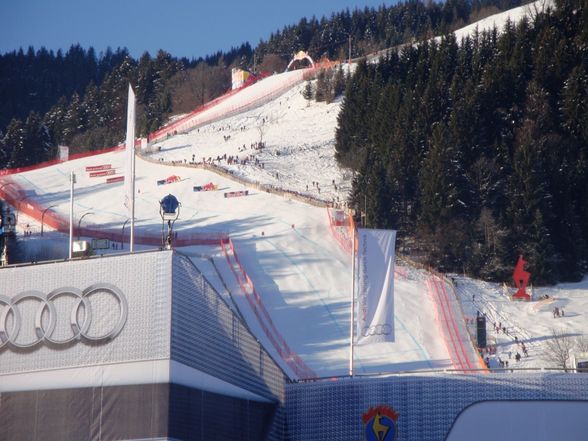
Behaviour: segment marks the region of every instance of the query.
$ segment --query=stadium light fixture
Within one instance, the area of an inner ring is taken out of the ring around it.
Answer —
[[[41,228],[40,235],[43,236],[44,228],[44,217],[47,211],[52,208],[56,207],[58,205],[51,205],[43,210],[41,220]]]

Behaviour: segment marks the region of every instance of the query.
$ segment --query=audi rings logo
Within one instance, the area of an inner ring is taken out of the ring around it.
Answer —
[[[64,345],[76,341],[81,341],[101,343],[111,340],[119,334],[126,323],[128,312],[127,300],[121,290],[112,284],[101,283],[90,286],[83,291],[72,287],[57,288],[46,295],[38,291],[25,291],[12,298],[0,295],[0,349],[6,347],[21,348],[29,348],[44,342],[56,345]],[[101,334],[97,335],[90,332],[91,324],[96,323],[93,328],[104,328],[104,321],[110,320],[110,314],[97,314],[93,311],[90,297],[103,297],[105,296],[113,298],[118,302],[118,320],[106,329],[100,329]],[[23,314],[20,309],[26,304],[28,313],[30,301],[37,304],[34,325],[34,329],[23,330]],[[58,297],[73,297],[74,300],[69,315],[69,323],[67,323],[67,314],[62,314],[64,308],[56,308],[55,302]],[[71,327],[71,332],[67,332],[67,336],[57,335],[56,328],[58,321]],[[31,341],[18,341],[19,334],[35,335]]]
[[[362,332],[362,336],[364,337],[378,335],[387,335],[391,334],[392,330],[391,325],[386,323],[363,328]]]

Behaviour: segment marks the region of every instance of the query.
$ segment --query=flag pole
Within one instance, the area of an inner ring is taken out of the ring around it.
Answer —
[[[73,229],[74,207],[74,186],[76,177],[73,169],[70,174],[70,201],[69,224],[69,246],[68,257],[71,261],[73,254]]]
[[[133,253],[134,249],[135,198],[135,95],[131,85],[129,83],[128,97],[127,120],[127,135],[126,139],[127,161],[127,179],[130,180],[126,183],[127,189],[127,199],[130,218],[130,252]]]
[[[133,253],[134,251],[134,244],[135,210],[135,154],[134,137],[133,139],[132,151],[131,170],[132,179],[131,186],[132,197],[131,200],[131,209],[130,236],[130,252]]]
[[[349,371],[349,376],[352,377],[353,375],[354,359],[354,327],[355,315],[354,311],[355,289],[355,242],[356,238],[355,227],[353,227],[352,242],[351,257],[352,255],[352,272],[351,295],[351,309],[350,332],[350,348]]]

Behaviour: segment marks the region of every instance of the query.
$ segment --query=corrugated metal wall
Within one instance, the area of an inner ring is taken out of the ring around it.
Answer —
[[[25,350],[17,350],[8,343],[0,347],[0,375],[6,374],[118,363],[169,358],[169,331],[171,312],[170,296],[172,252],[153,252],[78,260],[0,269],[0,294],[11,299],[22,293],[34,290],[45,296],[55,289],[69,287],[83,290],[97,283],[106,283],[114,285],[122,292],[128,303],[128,316],[120,333],[110,340],[95,344],[84,339],[67,344],[53,345],[44,340]],[[93,335],[103,335],[110,330],[118,319],[119,307],[112,297],[91,297],[92,319],[87,333]],[[35,317],[44,305],[41,301],[26,300],[17,304],[21,319],[21,324],[16,341],[23,343],[35,341],[38,337],[35,331]],[[70,317],[75,306],[76,297],[64,296],[50,302],[55,305],[57,325],[51,337],[58,340],[66,339],[72,335]],[[7,306],[0,302],[0,312]],[[12,327],[9,322],[6,327],[11,331]]]
[[[466,407],[477,402],[489,400],[588,400],[588,375],[543,373],[529,374],[515,373],[481,375],[401,376],[382,378],[359,378],[286,385],[286,401],[289,441],[344,441],[365,439],[365,427],[360,417],[372,406],[385,405],[394,409],[399,415],[397,423],[399,440],[408,441],[444,441],[457,417]]]
[[[204,372],[276,402],[277,409],[268,439],[273,440],[283,440],[285,435],[284,411],[282,404],[284,400],[285,376],[278,366],[268,355],[266,351],[191,262],[184,256],[174,254],[173,262],[171,359]]]

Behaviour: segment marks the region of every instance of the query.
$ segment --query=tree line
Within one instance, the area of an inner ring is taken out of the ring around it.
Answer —
[[[57,145],[62,144],[70,146],[72,152],[98,149],[118,144],[123,140],[126,121],[126,96],[128,84],[133,84],[137,98],[137,130],[139,135],[144,136],[162,126],[171,114],[187,112],[227,91],[231,84],[230,67],[244,63],[251,58],[252,51],[248,43],[225,52],[194,60],[178,59],[163,51],[159,51],[154,58],[146,52],[137,60],[132,58],[127,49],[108,50],[98,56],[93,48],[86,49],[74,44],[66,53],[49,51],[43,48],[36,51],[31,47],[25,52],[21,49],[0,56],[0,168],[10,168],[30,165],[55,158]]]
[[[387,6],[341,11],[319,19],[315,17],[301,19],[298,24],[287,26],[271,34],[267,41],[261,41],[254,51],[258,60],[263,60],[266,55],[277,55],[289,57],[300,50],[307,50],[314,58],[347,59],[349,55],[349,41],[351,37],[351,58],[360,57],[381,49],[421,40],[452,31],[499,11],[515,7],[526,2],[519,0],[447,0],[443,2],[410,0]]]
[[[296,25],[285,27],[257,45],[254,51],[248,43],[198,59],[176,58],[160,50],[153,58],[148,52],[135,61],[126,49],[108,50],[97,55],[93,47],[86,50],[75,44],[65,52],[30,48],[0,55],[0,168],[24,166],[54,158],[57,144],[67,144],[75,150],[97,149],[117,144],[124,138],[126,88],[129,81],[137,85],[138,113],[138,133],[144,135],[160,127],[171,114],[187,112],[227,91],[230,87],[230,68],[239,67],[254,71],[283,71],[293,54],[301,49],[308,50],[315,59],[323,56],[346,58],[348,35],[353,39],[353,56],[364,55],[370,51],[412,41],[417,38],[455,28],[474,19],[517,4],[521,0],[449,0],[443,4],[410,0],[393,6],[335,13],[330,17],[303,19]],[[318,87],[319,99],[329,100],[330,92],[320,96],[323,87]]]
[[[588,58],[585,51],[588,35],[588,9],[582,0],[557,1],[554,10],[533,9],[533,19],[515,24],[508,22],[503,30],[472,34],[458,43],[453,34],[389,53],[376,64],[360,63],[347,85],[336,134],[336,156],[340,164],[355,171],[351,203],[369,227],[398,229],[401,249],[444,271],[463,271],[490,280],[509,280],[518,255],[524,254],[535,284],[578,279],[587,271],[588,245],[588,103]]]

